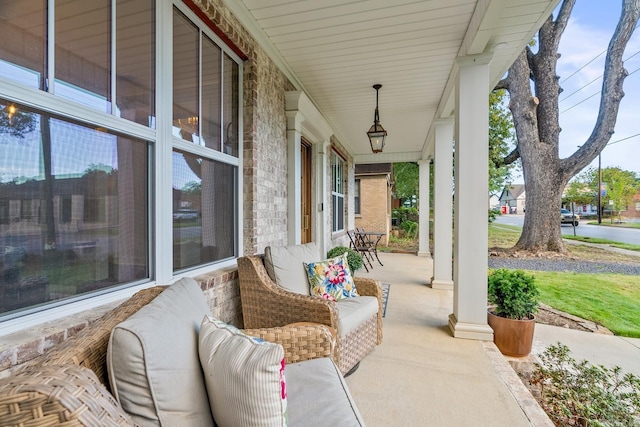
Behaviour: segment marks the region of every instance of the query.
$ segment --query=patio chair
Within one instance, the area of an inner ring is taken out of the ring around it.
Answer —
[[[348,230],[347,234],[350,240],[350,247],[358,252],[362,257],[363,261],[363,265],[368,273],[369,271],[369,267],[373,269],[373,252],[375,251],[374,247],[368,244],[363,238],[356,230]],[[369,265],[367,268],[367,264]]]
[[[302,260],[296,260],[294,256],[284,256],[289,266],[298,267],[293,269],[295,274],[285,274],[286,282],[279,285],[268,275],[262,256],[246,256],[238,259],[238,270],[244,326],[251,329],[286,325],[299,322],[312,322],[327,325],[336,331],[336,346],[333,359],[343,374],[349,373],[378,344],[382,343],[382,289],[378,281],[367,278],[354,278],[359,297],[346,298],[336,302],[309,295],[308,284]],[[287,289],[293,285],[299,287],[302,293]],[[307,292],[303,293],[306,286]]]

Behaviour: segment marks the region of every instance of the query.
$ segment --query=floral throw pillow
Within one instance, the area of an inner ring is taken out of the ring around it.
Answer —
[[[347,252],[341,256],[323,261],[308,263],[303,263],[309,279],[311,295],[334,301],[337,301],[345,298],[358,296],[353,277],[350,271],[347,260]]]

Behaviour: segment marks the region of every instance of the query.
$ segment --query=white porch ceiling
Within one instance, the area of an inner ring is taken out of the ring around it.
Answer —
[[[496,83],[553,10],[559,0],[225,0],[227,4],[297,87],[305,92],[335,130],[335,135],[353,155],[356,163],[415,161],[425,158],[432,153],[432,126],[435,120],[451,116],[453,108],[455,61],[457,57],[492,51],[496,47],[490,71],[492,84]],[[383,84],[379,94],[380,121],[388,132],[384,153],[372,155],[366,133],[372,124],[375,105],[375,90],[371,87],[377,83]]]

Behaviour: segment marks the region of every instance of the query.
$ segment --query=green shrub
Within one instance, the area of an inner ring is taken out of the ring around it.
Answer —
[[[417,237],[418,229],[418,223],[414,221],[408,220],[405,221],[400,225],[405,232],[407,237],[411,238],[412,239]]]
[[[488,277],[488,296],[489,302],[495,306],[493,313],[499,316],[517,320],[528,319],[537,311],[539,303],[538,301],[539,291],[535,285],[535,280],[533,275],[526,274],[523,270],[498,269],[491,272]]]
[[[541,394],[542,406],[556,425],[594,426],[603,427],[626,426],[640,426],[640,378],[629,373],[623,374],[619,365],[611,369],[601,366],[595,366],[586,361],[578,362],[570,356],[570,349],[558,341],[557,345],[550,345],[540,357],[541,363],[537,364],[530,380],[531,384],[538,386]]]
[[[342,255],[347,251],[347,261],[350,269],[352,273],[355,273],[358,269],[362,268],[363,262],[361,255],[356,251],[350,248],[342,246],[338,246],[329,250],[327,254],[327,258],[333,258]]]

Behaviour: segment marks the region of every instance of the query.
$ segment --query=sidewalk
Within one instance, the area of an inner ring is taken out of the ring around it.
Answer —
[[[541,354],[547,346],[555,344],[559,341],[570,348],[572,357],[578,361],[586,360],[595,365],[603,365],[609,368],[620,366],[623,372],[640,376],[640,338],[630,338],[587,332],[536,323],[534,338],[534,344],[532,352],[536,354]]]

